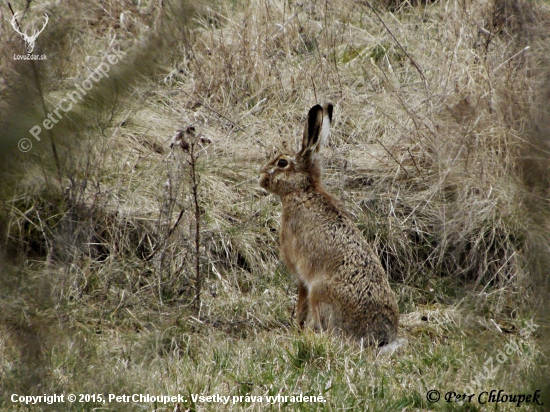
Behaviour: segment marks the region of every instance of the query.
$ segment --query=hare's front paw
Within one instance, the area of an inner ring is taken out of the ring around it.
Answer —
[[[296,322],[298,326],[302,329],[303,329],[308,326],[308,323],[312,322],[311,321],[310,316],[309,318],[307,308],[306,306],[305,311],[304,308],[297,307],[296,318]]]
[[[299,327],[303,329],[307,321],[308,317],[309,308],[308,299],[308,292],[307,288],[304,284],[300,282],[298,292],[298,300],[296,308],[296,321]]]

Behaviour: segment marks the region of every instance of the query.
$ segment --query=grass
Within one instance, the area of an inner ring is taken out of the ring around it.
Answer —
[[[25,45],[9,26],[10,10],[2,4],[0,83],[0,140],[2,257],[0,275],[0,410],[174,410],[175,402],[84,402],[28,406],[10,401],[12,394],[182,395],[187,399],[180,410],[437,410],[446,411],[517,410],[513,403],[482,405],[477,397],[483,389],[528,394],[538,389],[547,397],[547,292],[550,254],[548,192],[548,2],[512,0],[502,3],[457,0],[424,2],[315,2],[215,1],[195,9],[171,2],[117,0],[108,4],[83,1],[76,4],[13,1],[14,10],[29,9],[23,27],[45,12],[51,17],[35,47],[48,56],[47,62],[14,61]],[[332,135],[324,156],[324,178],[330,191],[338,195],[379,255],[399,299],[401,317],[400,336],[408,341],[394,353],[383,353],[330,335],[298,330],[293,320],[297,286],[278,257],[278,243],[281,203],[258,187],[258,171],[273,145],[297,146],[308,107],[331,99],[336,105]],[[37,142],[27,132],[100,64],[114,47],[127,53],[72,111]],[[168,147],[174,132],[193,125],[199,135],[198,188],[196,205],[185,151]],[[446,392],[477,393],[472,403],[445,402]],[[193,400],[196,394],[231,396],[227,405]],[[202,287],[199,311],[194,305],[197,256]],[[322,396],[325,402],[293,402],[291,396]],[[19,139],[31,137],[32,148],[27,154],[17,150]],[[426,393],[436,388],[443,399],[430,404]],[[195,218],[200,218],[199,256],[196,251]],[[528,404],[522,410],[545,410],[549,398],[543,406]],[[268,405],[267,396],[279,396],[278,401]]]

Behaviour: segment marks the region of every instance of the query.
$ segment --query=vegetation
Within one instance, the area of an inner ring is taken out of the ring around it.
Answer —
[[[512,395],[540,392],[543,405],[523,404],[522,410],[544,410],[550,405],[548,377],[548,276],[550,269],[549,71],[550,4],[544,0],[318,1],[215,0],[195,7],[174,1],[53,2],[22,0],[0,5],[2,44],[0,48],[0,206],[0,410],[175,410],[177,402],[121,401],[101,402],[97,396],[73,403],[31,405],[12,401],[12,395],[76,394],[184,396],[180,410],[438,410],[445,411],[518,410],[515,403],[480,404],[479,393],[496,389]],[[398,297],[401,315],[400,336],[408,341],[392,354],[341,339],[296,328],[293,317],[297,286],[278,257],[279,200],[257,186],[258,171],[273,145],[297,146],[308,107],[328,100],[336,104],[331,138],[324,155],[324,177],[329,189],[339,196],[380,257]],[[21,61],[14,56],[25,53],[25,43],[9,24],[16,10],[23,30],[47,12],[50,21],[36,41],[34,52],[48,60]],[[59,103],[88,79],[92,87],[66,112]],[[446,392],[476,394],[471,402],[445,402]],[[200,401],[194,395],[231,396],[228,404]],[[322,402],[295,402],[298,395],[322,397]],[[430,403],[426,394],[436,388],[441,400]],[[43,121],[60,106],[50,130]],[[108,66],[104,77],[92,82],[89,76]],[[36,125],[41,126],[40,141],[28,132]],[[169,147],[178,129],[183,142]],[[267,396],[288,396],[268,405]]]

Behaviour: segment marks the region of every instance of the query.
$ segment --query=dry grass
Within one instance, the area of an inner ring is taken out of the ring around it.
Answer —
[[[1,220],[3,254],[0,329],[1,408],[11,409],[11,393],[114,393],[260,395],[323,394],[329,400],[323,406],[302,404],[303,410],[483,410],[478,404],[426,403],[426,390],[463,391],[483,368],[484,362],[512,341],[521,345],[480,388],[525,393],[541,388],[530,377],[543,372],[544,329],[525,337],[525,323],[540,311],[540,292],[546,290],[549,266],[548,143],[548,2],[435,1],[431,2],[294,2],[249,0],[241,4],[219,0],[196,9],[191,19],[190,8],[172,8],[171,2],[121,0],[109,3],[29,2],[33,17],[47,11],[51,21],[37,43],[48,56],[46,64],[12,61],[24,44],[9,27],[9,9],[0,5],[3,18],[0,73],[3,192]],[[296,286],[277,256],[280,201],[259,189],[257,175],[266,151],[276,144],[297,145],[307,108],[330,99],[336,106],[331,142],[325,153],[325,179],[330,190],[338,194],[380,256],[398,295],[406,346],[390,356],[331,337],[297,330],[292,320]],[[128,53],[94,90],[28,153],[18,154],[17,143],[62,97],[89,74],[113,48]],[[194,207],[186,153],[168,148],[174,131],[193,125],[202,137],[198,165],[201,230],[199,263],[203,284],[200,312],[194,314]],[[110,404],[112,410],[136,410],[133,404]],[[219,405],[196,404],[192,410],[219,410]],[[239,404],[241,409],[264,410],[265,405]],[[172,410],[174,406],[145,405],[144,409]],[[73,406],[75,410],[91,410],[92,404]],[[24,9],[26,2],[12,2],[16,10]],[[276,404],[274,410],[293,406]]]

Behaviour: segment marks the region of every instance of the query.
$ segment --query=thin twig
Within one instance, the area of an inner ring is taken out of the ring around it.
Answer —
[[[205,102],[195,97],[188,93],[184,90],[180,90],[195,102],[199,103],[220,117],[231,123],[232,126],[235,127],[244,132],[246,130],[241,126],[239,125],[229,118],[220,113],[216,110],[211,107]]]
[[[521,54],[530,49],[530,46],[527,46],[509,58],[498,66],[493,70],[493,73],[495,73],[502,67],[507,63],[509,62]]]
[[[425,180],[418,166],[414,157],[410,151],[410,150],[407,146],[407,151],[409,154],[411,158],[418,173],[424,182],[424,180]]]
[[[397,45],[403,52],[411,62],[417,70],[423,79],[426,85],[427,84],[427,80],[422,70],[416,61],[412,57],[403,47],[380,16],[375,9],[370,3],[369,1],[365,0],[364,3],[366,3],[369,8],[373,11],[376,16],[393,39]],[[361,4],[363,3],[358,3]]]
[[[169,230],[166,237],[165,238],[162,243],[158,245],[154,251],[148,256],[145,259],[145,261],[150,261],[167,242],[171,235],[172,235],[179,224],[185,211],[184,207],[180,212],[178,217],[174,225]]]
[[[393,155],[384,145],[381,141],[377,139],[376,142],[380,144],[397,164],[404,170],[408,177],[410,177],[409,173],[408,172],[401,162],[396,158]]]
[[[195,210],[195,276],[196,274],[195,283],[195,299],[194,304],[197,317],[199,317],[200,311],[201,285],[202,281],[200,273],[200,211],[198,193],[198,187],[199,183],[196,171],[196,163],[198,159],[198,156],[195,151],[197,140],[196,140],[191,143],[189,152],[190,156],[190,170],[192,182],[192,193]]]

